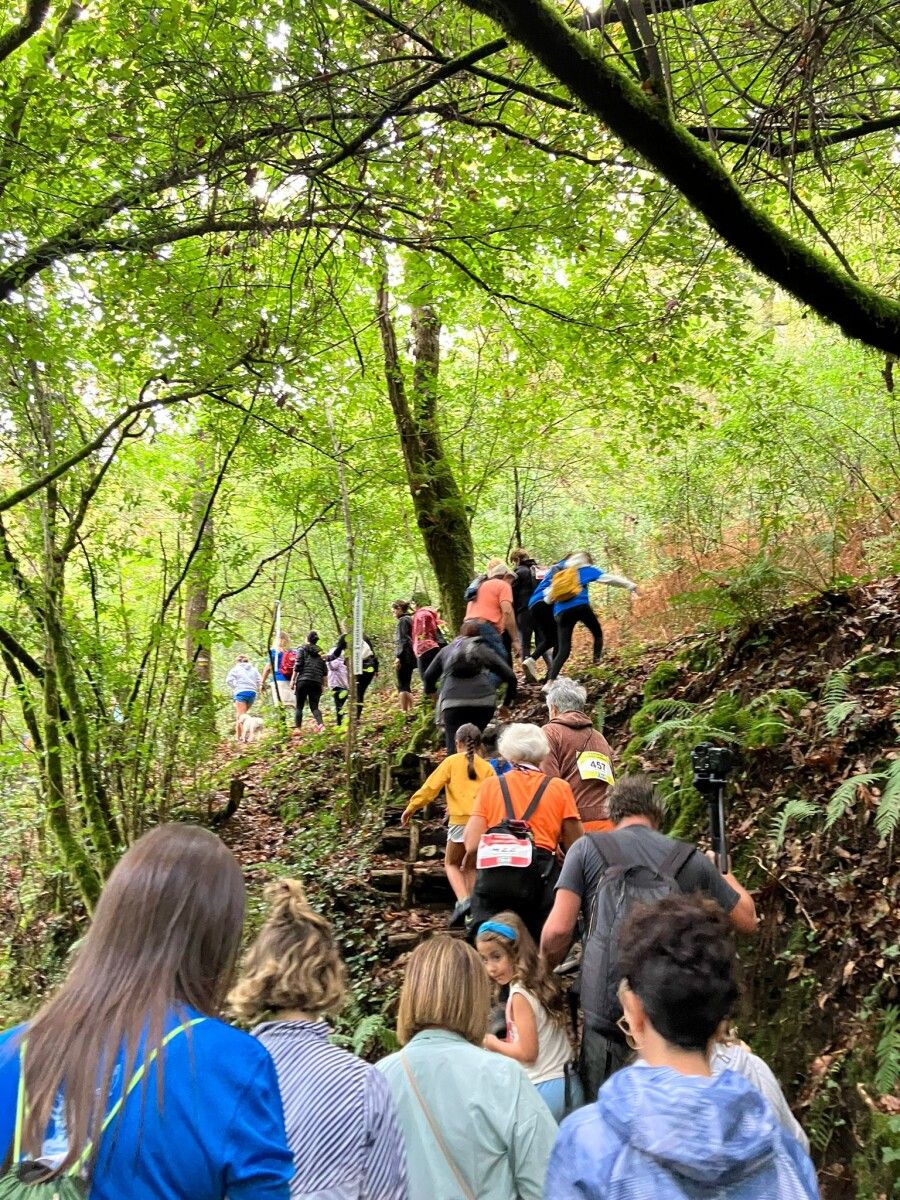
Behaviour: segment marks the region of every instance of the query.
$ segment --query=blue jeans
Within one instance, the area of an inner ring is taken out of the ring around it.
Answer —
[[[565,1090],[565,1077],[560,1077],[534,1085],[547,1105],[558,1124],[567,1114]],[[571,1109],[581,1107],[584,1103],[584,1097],[580,1082],[577,1077],[573,1077],[571,1088]]]

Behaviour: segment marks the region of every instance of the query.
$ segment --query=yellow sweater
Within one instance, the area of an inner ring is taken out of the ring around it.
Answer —
[[[468,777],[467,758],[464,753],[456,753],[447,757],[412,796],[405,811],[411,814],[437,798],[441,791],[445,789],[449,824],[461,825],[467,822],[473,811],[476,796],[482,781],[494,774],[493,769],[487,761],[477,755],[472,759],[477,778],[473,780]]]

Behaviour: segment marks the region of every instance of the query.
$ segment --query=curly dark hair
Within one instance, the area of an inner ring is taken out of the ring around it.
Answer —
[[[654,904],[636,907],[622,927],[620,941],[620,968],[629,988],[638,996],[653,1027],[667,1042],[683,1049],[704,1051],[721,1022],[731,1013],[738,996],[737,965],[732,931],[726,915],[713,900],[696,895],[671,895]]]

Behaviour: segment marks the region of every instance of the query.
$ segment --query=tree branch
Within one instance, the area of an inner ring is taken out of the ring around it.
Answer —
[[[129,406],[79,450],[37,479],[0,499],[0,514],[23,502],[69,471],[102,446],[111,434],[123,424],[133,419],[135,415],[156,407],[168,407],[206,394],[215,381],[210,381],[191,390],[156,399],[141,400]],[[141,392],[147,389],[151,379]],[[235,363],[230,369],[239,364]]]
[[[879,132],[900,128],[900,111],[880,118],[868,120],[842,130],[834,131],[814,138],[810,137],[791,142],[780,141],[780,133],[771,130],[745,129],[697,125],[686,126],[687,131],[701,140],[750,146],[760,149],[773,158],[786,159],[824,147],[855,140]]]
[[[0,36],[0,62],[2,62],[36,33],[42,26],[49,12],[50,6],[50,0],[27,0],[26,11],[18,25],[12,26]]]
[[[466,6],[491,16],[616,134],[670,181],[726,242],[758,270],[824,318],[837,324],[848,336],[887,352],[900,352],[900,304],[859,283],[775,223],[747,199],[718,159],[673,118],[663,105],[610,66],[584,36],[571,29],[557,10],[541,0],[463,0]]]

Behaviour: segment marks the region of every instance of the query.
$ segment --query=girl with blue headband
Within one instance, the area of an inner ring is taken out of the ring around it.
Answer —
[[[483,1042],[485,1049],[510,1057],[519,1062],[556,1119],[560,1121],[570,1109],[583,1103],[583,1096],[572,1066],[574,1054],[567,1035],[565,1004],[558,982],[540,957],[534,941],[518,915],[507,910],[481,924],[476,937],[476,946],[491,980],[498,989],[509,987],[506,1009],[507,1032],[505,1040],[488,1033]]]

